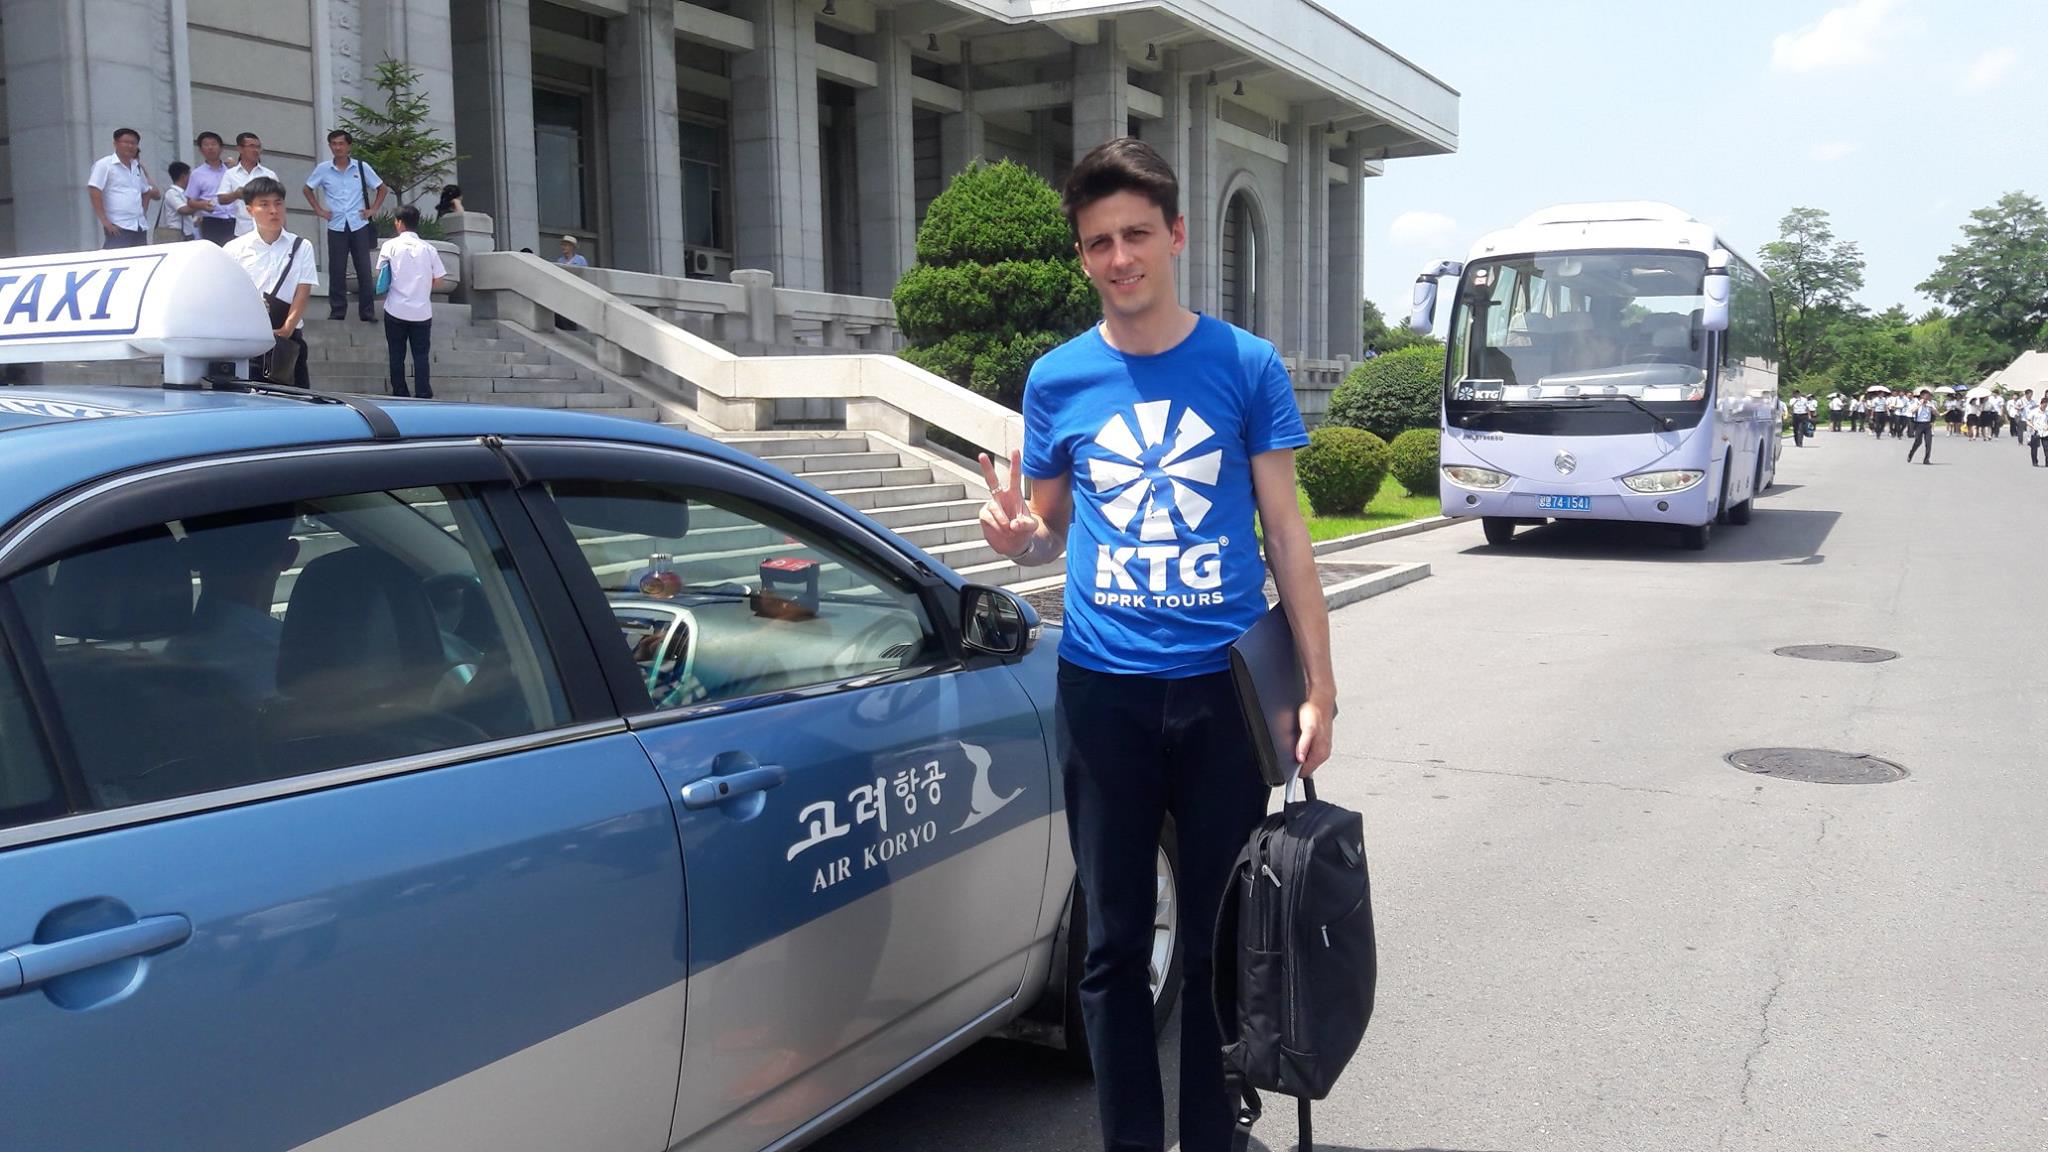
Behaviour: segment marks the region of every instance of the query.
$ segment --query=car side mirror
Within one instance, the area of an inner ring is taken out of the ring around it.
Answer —
[[[961,592],[961,632],[964,645],[969,651],[1002,657],[1018,657],[1030,652],[1042,629],[1037,614],[1026,601],[1005,589],[968,584]]]
[[[1731,279],[1727,271],[1711,271],[1705,276],[1703,285],[1704,305],[1700,324],[1705,331],[1724,332],[1730,327],[1731,307]]]

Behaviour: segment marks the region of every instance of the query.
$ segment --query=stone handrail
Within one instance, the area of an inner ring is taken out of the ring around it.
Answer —
[[[772,274],[761,270],[735,270],[730,282],[667,276],[615,269],[578,267],[564,269],[621,300],[700,334],[731,345],[747,342],[766,347],[790,347],[804,342],[799,333],[817,333],[819,347],[893,351],[895,328],[894,306],[890,300],[775,288]]]
[[[713,425],[734,432],[772,427],[772,403],[782,399],[844,399],[848,430],[874,430],[912,444],[921,443],[931,427],[1005,458],[1024,441],[1020,415],[890,354],[741,357],[641,307],[614,297],[605,284],[639,287],[632,278],[643,275],[602,269],[604,276],[574,272],[526,253],[486,252],[470,256],[469,293],[475,316],[513,322],[538,333],[552,332],[557,317],[575,323],[591,337],[601,364],[609,371],[634,379],[665,403],[692,409]]]
[[[1333,360],[1310,359],[1298,354],[1281,358],[1292,380],[1298,406],[1306,423],[1312,427],[1320,425],[1327,413],[1332,395],[1353,366],[1348,356]]]

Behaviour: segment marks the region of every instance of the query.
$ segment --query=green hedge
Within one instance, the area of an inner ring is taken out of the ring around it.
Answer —
[[[1392,475],[1410,494],[1418,496],[1434,496],[1439,493],[1440,463],[1439,459],[1440,433],[1436,428],[1413,428],[1399,434],[1389,446]]]
[[[1333,394],[1326,422],[1366,430],[1386,440],[1410,428],[1434,428],[1439,425],[1444,361],[1441,347],[1418,346],[1384,354],[1357,365]]]
[[[1297,455],[1297,476],[1316,516],[1357,515],[1377,495],[1391,464],[1388,446],[1376,435],[1351,427],[1325,425],[1311,432],[1309,445]]]
[[[1016,409],[1029,371],[1036,359],[1085,328],[1099,315],[1099,300],[1080,268],[1057,193],[1032,171],[1007,161],[991,165],[977,161],[961,172],[930,205],[916,240],[917,261],[900,280],[893,293],[898,325],[908,342],[903,359]]]

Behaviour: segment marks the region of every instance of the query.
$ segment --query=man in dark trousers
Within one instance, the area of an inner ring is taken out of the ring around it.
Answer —
[[[327,135],[332,160],[315,166],[307,180],[302,194],[318,216],[326,222],[329,284],[329,319],[344,320],[348,301],[347,269],[352,263],[357,283],[359,320],[375,321],[374,261],[377,245],[373,217],[384,201],[387,191],[381,178],[366,162],[352,158],[352,135],[338,128]]]
[[[1155,863],[1164,817],[1172,816],[1179,852],[1179,922],[1186,927],[1180,1061],[1180,1142],[1185,1152],[1225,1152],[1235,1111],[1224,1090],[1220,1032],[1212,1009],[1210,937],[1230,868],[1265,811],[1267,797],[1228,671],[1228,646],[1266,611],[1263,588],[1268,560],[1289,615],[1309,688],[1294,756],[1306,776],[1328,757],[1336,703],[1326,606],[1296,496],[1294,450],[1308,442],[1288,378],[1271,343],[1178,304],[1173,261],[1187,243],[1176,176],[1156,150],[1130,137],[1092,149],[1067,177],[1062,199],[1084,271],[1100,296],[1104,319],[1033,365],[1024,397],[1025,443],[1004,483],[985,454],[980,463],[992,495],[980,518],[990,546],[1024,565],[1068,561],[1056,710],[1070,839],[1086,903],[1089,937],[1079,995],[1095,1074],[1103,1145],[1113,1152],[1162,1152],[1164,1108],[1148,969],[1157,896]],[[1253,528],[1255,511],[1265,534],[1264,560]],[[1018,474],[1033,480],[1027,502]]]

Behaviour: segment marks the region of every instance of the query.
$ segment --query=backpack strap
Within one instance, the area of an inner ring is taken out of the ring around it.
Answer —
[[[1312,1152],[1313,1144],[1311,1117],[1311,1099],[1300,1096],[1297,1100],[1298,1152]]]

